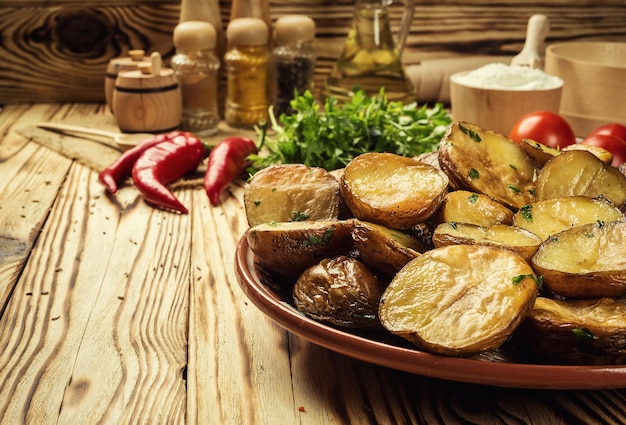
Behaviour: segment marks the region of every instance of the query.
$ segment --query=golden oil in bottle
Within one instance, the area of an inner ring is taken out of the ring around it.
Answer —
[[[346,101],[357,86],[370,95],[377,95],[382,87],[389,101],[400,101],[404,103],[409,103],[415,101],[416,96],[412,85],[405,74],[401,60],[401,50],[396,46],[390,26],[388,8],[374,7],[368,4],[358,6],[355,10],[354,19],[348,34],[344,48],[333,69],[327,79],[322,91],[325,97],[335,96],[338,100]]]
[[[229,23],[226,34],[228,47],[224,60],[227,76],[227,89],[225,109],[225,120],[227,124],[236,127],[252,127],[267,118],[269,103],[269,50],[267,44],[269,30],[265,22],[258,18],[237,18]]]

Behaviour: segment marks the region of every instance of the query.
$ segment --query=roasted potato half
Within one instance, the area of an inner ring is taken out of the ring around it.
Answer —
[[[611,222],[601,222],[578,226],[565,230],[547,238],[541,245],[532,259],[532,266],[538,274],[543,275],[543,280],[545,287],[556,293],[566,297],[583,298],[618,297],[626,294],[626,221],[622,220]]]
[[[542,241],[538,236],[524,229],[509,225],[499,224],[488,227],[465,223],[442,223],[436,227],[433,236],[433,242],[435,247],[439,247],[458,244],[474,244],[490,246],[497,248],[507,249],[518,254],[529,261],[539,247]]]
[[[389,277],[393,277],[405,264],[429,248],[417,239],[401,231],[392,229],[372,223],[355,220],[352,235],[359,259],[369,267]]]
[[[356,259],[343,256],[339,256],[334,258],[324,259],[318,264],[307,269],[297,280],[293,289],[293,300],[297,309],[313,319],[348,328],[371,329],[382,329],[378,316],[378,305],[383,291],[387,283],[376,277],[365,264]]]
[[[562,364],[626,364],[626,300],[606,298],[583,300],[561,300],[538,297],[532,309],[519,329],[519,335],[523,338],[524,344],[540,362],[550,362]]]
[[[589,152],[594,155],[603,162],[607,164],[612,164],[613,158],[613,154],[609,151],[599,146],[590,145],[575,143],[576,144],[569,145],[562,148],[562,152],[565,152],[575,150],[581,150]]]
[[[426,252],[408,263],[393,279],[383,294],[380,302],[379,315],[382,325],[392,333],[404,338],[425,350],[436,353],[457,356],[469,355],[498,347],[510,336],[532,307],[538,291],[535,274],[527,262],[517,254],[501,249],[476,245],[451,245]]]
[[[484,129],[477,125],[466,122],[454,122],[440,143],[439,160],[442,170],[449,176],[451,188],[462,189],[484,194],[515,210],[534,201],[534,185],[535,167],[533,162],[518,144],[498,133]]]
[[[560,150],[552,148],[548,146],[531,139],[522,139],[520,146],[525,153],[535,162],[538,167],[542,167],[547,161],[560,154],[562,152]]]
[[[389,153],[365,153],[355,158],[346,166],[341,181],[341,193],[346,203],[355,216],[362,220],[383,225],[393,229],[407,229],[426,220],[437,211],[448,189],[448,177],[438,169],[415,159]]]
[[[547,162],[538,175],[536,185],[536,200],[543,200],[573,196],[585,196],[593,198],[604,197],[618,207],[622,207],[626,201],[626,177],[616,168],[603,162],[590,152],[581,150],[574,150],[564,152]]]
[[[449,222],[459,222],[475,224],[481,226],[489,226],[497,224],[512,224],[514,213],[509,208],[485,195],[464,190],[458,190],[447,193],[436,216],[436,223]]]
[[[340,211],[340,200],[339,183],[333,175],[322,168],[310,167],[300,164],[283,164],[268,167],[256,173],[244,187],[244,202],[247,219],[251,227],[264,223],[310,220],[332,220],[338,218]]]
[[[317,263],[322,259],[348,253],[354,247],[351,235],[353,224],[352,220],[338,221],[315,221],[264,223],[250,228],[246,235],[247,241],[256,259],[256,263],[261,266],[272,275],[286,279],[288,283],[292,283],[305,269]]]
[[[583,196],[574,196],[570,197],[549,199],[524,206],[513,216],[513,223],[517,226],[529,230],[544,240],[550,236],[571,227],[592,223],[614,221],[624,218],[623,213],[613,204],[603,199],[596,199]]]

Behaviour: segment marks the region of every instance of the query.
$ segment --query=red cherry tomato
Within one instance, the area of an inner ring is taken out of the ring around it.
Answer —
[[[618,123],[611,123],[600,126],[586,136],[589,137],[598,134],[603,134],[613,136],[626,141],[626,126]]]
[[[569,123],[562,117],[555,113],[547,111],[537,111],[525,115],[518,120],[513,127],[510,133],[509,138],[520,144],[523,139],[530,139],[553,148],[561,148],[576,143],[576,138],[573,130]]]
[[[581,143],[587,145],[599,146],[609,151],[613,154],[612,166],[617,166],[625,162],[626,162],[626,141],[623,140],[611,135],[605,134],[592,134],[583,140]]]

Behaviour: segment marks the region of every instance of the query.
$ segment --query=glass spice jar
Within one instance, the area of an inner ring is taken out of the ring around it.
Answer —
[[[227,27],[226,33],[228,49],[224,57],[227,79],[227,89],[225,109],[225,122],[234,127],[251,127],[266,119],[269,105],[269,53],[267,45],[269,32],[267,24],[259,18],[246,17],[232,20]]]
[[[272,51],[274,107],[274,112],[278,117],[283,113],[292,114],[291,102],[297,94],[302,94],[307,90],[312,91],[314,86],[315,66],[317,56],[312,44],[315,37],[315,22],[310,18],[303,15],[283,15],[275,22],[275,46]]]
[[[174,44],[177,50],[171,61],[171,65],[179,82],[181,89],[183,106],[181,126],[182,130],[192,132],[199,136],[205,136],[212,135],[218,132],[219,117],[218,106],[218,73],[220,62],[214,51],[216,44],[216,31],[213,25],[204,21],[186,21],[179,24],[174,28],[173,37]]]

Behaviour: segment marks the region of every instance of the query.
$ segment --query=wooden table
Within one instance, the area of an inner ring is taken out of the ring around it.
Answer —
[[[242,182],[233,184],[220,207],[211,207],[201,187],[182,187],[175,193],[190,210],[188,215],[173,214],[149,207],[130,183],[114,196],[106,195],[93,170],[20,135],[17,130],[34,122],[109,113],[102,105],[17,104],[4,107],[0,114],[0,424],[297,424],[458,424],[531,423],[535,424],[626,423],[626,389],[606,391],[566,391],[508,389],[439,380],[400,372],[357,361],[312,344],[279,328],[247,299],[236,281],[233,262],[236,243],[247,227],[242,202]]]

